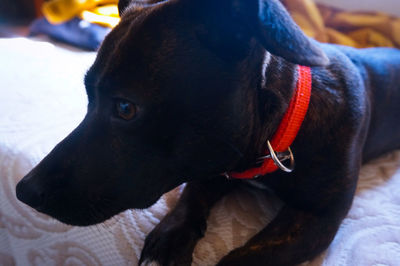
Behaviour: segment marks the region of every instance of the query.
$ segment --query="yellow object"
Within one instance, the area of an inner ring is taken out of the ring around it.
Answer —
[[[110,16],[112,17],[119,18],[119,15],[118,6],[114,4],[109,4],[111,5],[104,5],[97,7],[94,9],[93,10],[94,13],[99,14],[106,16]]]
[[[326,28],[326,35],[325,37],[332,43],[340,44],[355,47],[359,47],[361,48],[359,44],[349,36],[345,35],[345,34],[330,28]]]
[[[80,15],[84,11],[89,11],[101,5],[115,4],[115,8],[118,4],[118,0],[52,0],[43,3],[42,7],[42,11],[44,15],[49,22],[54,24],[58,24],[63,23],[75,17]]]
[[[400,19],[389,15],[378,12],[349,12],[339,9],[316,4],[311,0],[283,0],[284,4],[292,15],[293,18],[308,36],[312,37],[322,42],[326,42],[347,45],[359,48],[368,47],[384,46],[391,47],[396,47],[400,48]]]
[[[102,15],[95,12],[87,11],[83,11],[80,15],[81,18],[89,22],[98,24],[104,26],[113,28],[114,27],[119,23],[120,19],[117,17],[105,15]]]
[[[91,9],[90,11],[86,10],[80,13],[80,17],[85,20],[89,22],[112,28],[116,26],[119,22],[120,20],[117,5],[103,5],[105,6],[101,6]]]

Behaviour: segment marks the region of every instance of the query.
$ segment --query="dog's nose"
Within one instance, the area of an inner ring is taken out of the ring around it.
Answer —
[[[32,207],[33,208],[38,209],[39,207],[43,205],[45,196],[44,191],[42,190],[30,180],[30,176],[26,176],[17,184],[16,189],[16,195],[19,200]]]

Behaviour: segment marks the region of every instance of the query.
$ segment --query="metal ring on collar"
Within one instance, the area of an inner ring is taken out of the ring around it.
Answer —
[[[273,163],[281,169],[281,170],[289,173],[293,171],[295,166],[295,162],[293,154],[289,146],[288,148],[290,159],[290,166],[288,167],[285,166],[279,159],[272,147],[272,146],[269,141],[267,141],[267,145],[271,156],[271,159],[275,162]]]

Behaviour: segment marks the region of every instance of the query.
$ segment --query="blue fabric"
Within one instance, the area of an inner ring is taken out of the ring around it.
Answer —
[[[40,18],[35,20],[32,24],[30,28],[30,35],[32,36],[40,34],[45,34],[56,40],[63,42],[85,49],[94,51],[97,50],[101,43],[105,37],[111,30],[110,28],[100,26],[100,25],[90,23],[79,18],[75,18],[65,23],[56,25],[51,24],[44,18]]]

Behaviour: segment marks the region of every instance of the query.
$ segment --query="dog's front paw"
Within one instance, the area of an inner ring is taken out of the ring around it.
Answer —
[[[197,242],[204,234],[201,226],[189,222],[172,216],[167,216],[160,222],[146,238],[143,250],[140,258],[139,265],[152,265],[173,266],[177,265],[182,266],[187,265],[191,265],[192,259],[192,253]]]

